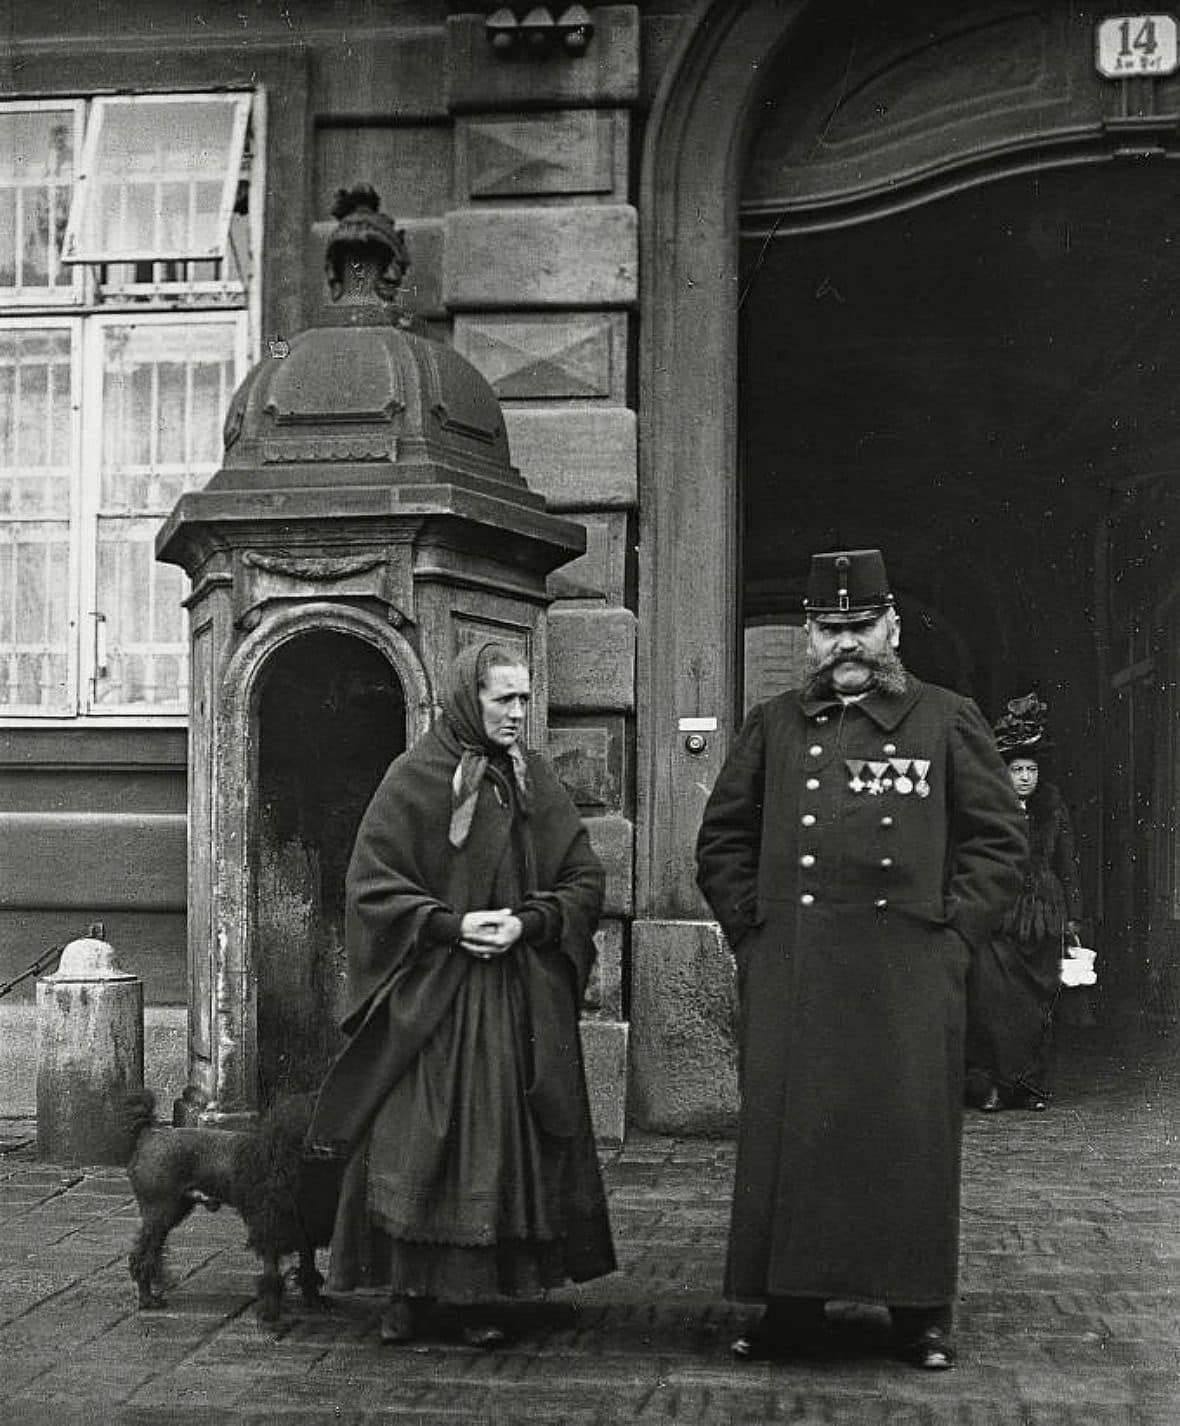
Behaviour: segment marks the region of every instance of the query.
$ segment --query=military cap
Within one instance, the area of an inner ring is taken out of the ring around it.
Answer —
[[[844,616],[850,623],[893,606],[893,597],[889,590],[884,561],[880,549],[862,549],[813,554],[804,605],[807,615]]]

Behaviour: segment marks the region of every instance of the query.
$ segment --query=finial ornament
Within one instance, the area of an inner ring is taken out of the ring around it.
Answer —
[[[336,194],[330,213],[339,221],[327,244],[325,266],[329,289],[334,302],[358,305],[371,305],[375,298],[384,304],[394,301],[403,277],[411,264],[404,233],[389,215],[380,212],[380,197],[370,184],[358,184],[348,189],[340,188]]]

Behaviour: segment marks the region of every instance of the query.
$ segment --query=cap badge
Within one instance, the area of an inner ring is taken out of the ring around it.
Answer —
[[[850,605],[848,588],[851,559],[845,555],[839,555],[835,561],[835,569],[837,573],[838,586],[837,597],[838,607],[841,612],[848,612]]]

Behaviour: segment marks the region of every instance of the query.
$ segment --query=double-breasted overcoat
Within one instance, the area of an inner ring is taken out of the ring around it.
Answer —
[[[855,703],[788,692],[756,707],[746,721],[708,801],[698,840],[699,884],[728,938],[739,969],[741,1120],[726,1286],[728,1296],[752,1302],[786,1294],[930,1308],[951,1302],[956,1289],[966,978],[970,949],[988,937],[1019,890],[1026,851],[1022,814],[989,728],[973,701],[910,677],[900,696],[874,691]]]

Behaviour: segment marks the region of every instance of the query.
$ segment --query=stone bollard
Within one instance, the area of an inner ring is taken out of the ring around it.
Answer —
[[[65,1165],[126,1163],[130,1147],[121,1107],[126,1094],[143,1088],[144,1044],[143,985],[136,976],[120,971],[114,963],[114,949],[105,941],[87,936],[71,942],[63,952],[57,972],[37,981],[37,1134],[39,1157]]]

